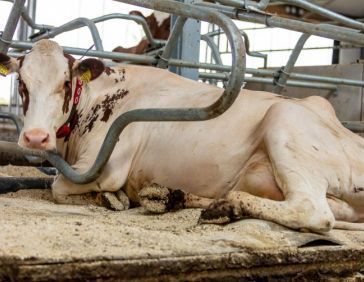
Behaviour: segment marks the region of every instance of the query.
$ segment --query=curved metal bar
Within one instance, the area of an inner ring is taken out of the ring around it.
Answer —
[[[31,28],[41,30],[45,30],[50,29],[55,27],[48,25],[36,24],[33,20],[29,15],[26,9],[23,7],[21,12],[21,16],[23,19]],[[10,3],[14,3],[14,0],[2,0]]]
[[[240,32],[244,38],[245,46],[247,54],[248,55],[254,57],[256,57],[263,58],[264,62],[264,68],[267,68],[267,59],[268,55],[253,51],[250,51],[250,42],[248,36],[244,31],[240,30]]]
[[[279,94],[284,89],[288,79],[301,52],[306,42],[311,35],[309,34],[302,34],[298,40],[293,50],[292,51],[285,67],[283,67],[279,72],[278,70],[279,75],[278,80],[279,81],[275,80],[275,86],[273,90],[273,93],[275,93]]]
[[[96,50],[101,51],[103,51],[103,48],[102,41],[97,28],[95,24],[92,20],[85,18],[81,17],[73,20],[58,27],[56,27],[50,30],[45,33],[40,35],[33,38],[33,41],[37,41],[42,39],[51,38],[52,38],[60,34],[80,27],[87,26],[89,29],[91,33],[95,46]]]
[[[216,64],[223,65],[223,63],[221,59],[220,53],[218,49],[218,46],[213,42],[212,38],[206,35],[201,35],[201,40],[205,41],[210,48],[212,52],[212,56]],[[246,50],[247,52],[247,49]]]
[[[210,3],[203,3],[199,2],[195,4],[213,10],[217,10],[222,13],[233,19],[263,24],[267,26],[283,28],[304,33],[306,33],[323,37],[351,43],[356,44],[360,46],[364,46],[364,35],[358,32],[358,30],[331,25],[319,25],[281,17],[268,15],[262,15],[257,13],[240,11],[230,7],[227,7]]]
[[[205,41],[211,50],[212,52],[212,56],[216,64],[223,65],[223,64],[218,47],[215,43],[214,43],[212,38],[206,35],[201,35],[201,40]],[[225,88],[226,86],[226,81],[223,81],[223,84]]]
[[[355,20],[342,15],[327,9],[319,6],[308,1],[298,0],[279,0],[279,2],[282,2],[301,7],[309,11],[320,15],[350,27],[364,31],[364,24]]]
[[[235,100],[239,93],[243,82],[245,63],[245,50],[243,41],[235,24],[227,17],[215,11],[207,11],[192,5],[162,0],[157,1],[155,0],[135,0],[133,1],[122,1],[130,4],[134,4],[149,8],[191,17],[195,19],[209,21],[214,23],[221,27],[225,32],[230,43],[233,55],[231,73],[227,86],[220,98],[210,106],[204,108],[150,109],[138,109],[127,112],[118,117],[111,126],[94,163],[88,171],[81,174],[76,171],[64,160],[58,155],[52,152],[47,152],[27,150],[21,149],[24,153],[37,156],[44,156],[66,177],[75,183],[82,184],[94,181],[99,175],[103,167],[107,162],[115,146],[119,136],[123,129],[129,124],[133,122],[160,121],[197,121],[208,120],[218,116],[227,110]]]
[[[178,17],[173,27],[172,31],[170,35],[167,43],[162,54],[163,55],[159,55],[160,59],[158,62],[157,67],[162,68],[167,68],[168,66],[168,59],[170,58],[174,48],[175,48],[177,41],[178,43],[178,38],[179,38],[187,19],[186,17],[180,17],[182,16]]]
[[[154,39],[152,34],[146,21],[143,17],[135,15],[130,15],[118,13],[115,13],[111,14],[105,15],[92,19],[92,20],[95,24],[100,22],[109,20],[114,19],[120,19],[131,20],[141,25],[144,31],[147,38],[151,45],[156,46],[161,45],[167,43],[165,42],[167,41],[163,40]]]
[[[235,7],[240,9],[253,10],[257,10],[255,9],[261,10],[265,10],[269,4],[270,0],[262,0],[258,2],[246,0],[218,0],[216,1],[224,5]]]
[[[244,38],[245,47],[246,51],[246,54],[250,56],[255,57],[263,58],[264,62],[264,68],[267,68],[267,58],[268,56],[269,55],[258,52],[252,51],[250,49],[250,41],[248,35],[242,30],[240,30],[240,32]],[[206,36],[210,36],[208,37],[219,35],[224,33],[220,30],[216,30],[205,34]]]
[[[17,132],[19,136],[21,130],[23,126],[23,122],[22,121],[17,115],[10,113],[1,113],[0,111],[0,118],[7,119],[9,119],[13,121],[16,126]]]
[[[0,51],[5,53],[8,51],[10,43],[8,42],[12,40],[18,22],[25,3],[25,0],[15,0],[11,10],[6,24],[4,30],[3,34],[1,36],[0,47]]]

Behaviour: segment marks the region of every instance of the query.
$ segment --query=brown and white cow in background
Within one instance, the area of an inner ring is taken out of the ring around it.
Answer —
[[[84,193],[92,192],[118,192],[119,199],[126,196],[134,203],[140,203],[148,209],[154,209],[156,204],[161,211],[182,207],[198,207],[205,208],[201,215],[200,222],[226,223],[232,220],[250,217],[269,220],[294,229],[306,229],[317,232],[326,232],[334,227],[364,230],[364,140],[343,127],[337,118],[331,105],[323,98],[292,99],[265,92],[242,90],[235,102],[224,114],[212,120],[199,122],[140,122],[131,124],[122,132],[113,153],[98,179],[90,184],[81,185],[73,184],[60,174],[52,186],[53,197],[58,203],[81,202]],[[0,64],[11,72],[19,72],[20,90],[25,108],[24,126],[19,139],[19,145],[26,148],[57,151],[79,172],[85,172],[94,161],[110,125],[119,115],[133,109],[150,108],[204,107],[214,102],[222,93],[222,89],[183,78],[165,70],[144,66],[123,65],[113,68],[105,68],[102,62],[96,59],[75,60],[64,52],[58,44],[49,40],[41,40],[35,44],[31,52],[20,61],[0,54]],[[85,81],[79,103],[73,106],[73,97],[77,82],[81,77]],[[57,139],[57,132],[68,122],[71,129],[69,134]]]
[[[159,11],[155,11],[150,15],[146,17],[139,11],[132,11],[128,14],[132,15],[136,15],[144,18],[146,21],[153,37],[155,39],[163,40],[167,40],[169,36],[170,32],[170,26],[171,18],[170,14],[164,13]],[[125,48],[121,46],[116,47],[113,51],[114,52],[128,53],[135,54],[142,54],[146,53],[151,46],[147,38],[143,38],[137,45],[129,48]],[[116,62],[121,62],[121,60],[113,60]]]

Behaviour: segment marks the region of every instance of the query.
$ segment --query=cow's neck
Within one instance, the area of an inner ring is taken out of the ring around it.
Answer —
[[[101,121],[103,130],[106,128],[112,120],[108,115],[107,108],[105,111],[105,100],[114,98],[119,99],[123,99],[123,94],[122,90],[127,89],[127,84],[125,80],[125,73],[113,69],[107,68],[104,73],[94,80],[88,83],[83,85],[82,92],[77,106],[75,110],[75,120],[79,120],[68,138],[60,138],[57,143],[57,149],[68,162],[73,163],[77,161],[80,146],[89,139],[90,133],[97,129]],[[119,101],[114,100],[110,103],[114,106],[118,105]],[[76,85],[76,80],[74,79],[72,84]],[[73,87],[73,92],[75,91],[74,85]],[[113,116],[117,114],[114,112]],[[101,131],[99,134],[103,134]]]

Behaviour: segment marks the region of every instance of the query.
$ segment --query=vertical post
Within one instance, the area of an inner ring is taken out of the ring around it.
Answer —
[[[184,26],[182,33],[178,41],[177,45],[172,54],[172,57],[188,61],[197,62],[199,61],[200,45],[200,21],[188,19]],[[198,69],[187,69],[171,67],[170,70],[187,78],[198,80],[199,75],[198,73]],[[188,3],[188,4],[193,3],[193,0],[178,0],[181,2]],[[172,19],[172,23],[174,24],[177,18],[173,16]]]
[[[9,15],[5,28],[3,33],[2,38],[4,41],[0,41],[0,52],[7,52],[10,44],[5,41],[11,41],[15,32],[21,13],[25,3],[25,0],[15,0],[12,8]]]

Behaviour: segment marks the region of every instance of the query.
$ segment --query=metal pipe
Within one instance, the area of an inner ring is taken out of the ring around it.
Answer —
[[[33,41],[37,41],[42,39],[51,38],[52,38],[62,33],[76,29],[84,26],[88,27],[91,33],[95,46],[96,50],[100,51],[104,50],[103,49],[102,41],[97,28],[94,22],[89,19],[81,17],[73,20],[58,27],[56,27],[50,30],[48,30],[43,34],[38,35],[40,36],[33,37]]]
[[[54,181],[54,178],[48,177],[41,178],[29,177],[0,177],[0,184],[1,182],[0,190],[0,194],[3,194],[11,192],[15,192],[22,189],[49,189]]]
[[[262,0],[257,3],[257,2],[246,0],[218,0],[216,1],[224,5],[230,6],[241,9],[252,10],[265,10],[268,5],[269,5],[270,0]]]
[[[287,83],[288,86],[297,87],[310,88],[319,89],[323,89],[335,91],[337,90],[337,86],[332,84],[316,83],[310,83],[302,81],[292,80],[288,80]],[[244,80],[246,82],[269,84],[274,85],[274,79],[272,78],[250,77],[245,77]],[[227,80],[227,76],[225,74],[221,73],[201,73],[200,72],[199,77],[203,79],[212,79]]]
[[[19,135],[21,130],[23,126],[23,122],[22,121],[16,114],[8,113],[4,113],[0,112],[0,118],[5,119],[9,119],[13,121],[16,127],[18,135]]]
[[[95,24],[100,22],[109,20],[114,19],[120,19],[131,20],[141,25],[150,44],[154,46],[164,45],[167,41],[163,40],[154,39],[152,34],[146,21],[143,17],[135,15],[130,15],[118,13],[114,13],[112,14],[105,15],[92,19],[92,20]]]
[[[296,0],[279,0],[279,2],[282,2],[301,7],[309,11],[320,15],[330,19],[334,21],[359,30],[364,31],[364,24],[355,20],[334,12],[325,8],[319,6],[315,4],[308,1]]]
[[[106,51],[90,50],[87,52],[87,56],[94,57],[110,59],[120,59],[124,61],[128,60],[132,62],[146,64],[156,64],[158,59],[149,56],[133,54],[126,53],[112,52]],[[13,41],[10,46],[14,48],[23,49],[27,49],[25,50],[31,49],[34,45],[34,43],[28,42],[17,41]],[[87,50],[83,48],[67,47],[62,47],[65,52],[70,54],[77,55],[84,55]]]
[[[250,50],[250,41],[248,35],[242,30],[240,30],[240,32],[244,38],[244,41],[246,50],[246,54],[250,56],[255,57],[263,58],[264,62],[264,68],[267,68],[267,59],[268,55],[267,54],[263,54],[259,52],[253,51]],[[215,36],[222,34],[223,33],[219,30],[217,30],[215,31],[209,32],[205,34],[205,35],[210,37]]]
[[[156,64],[158,60],[150,56],[130,54],[114,52],[90,50],[87,56],[111,59],[120,59],[131,62],[147,64]],[[335,84],[340,85],[345,85],[359,87],[364,87],[364,81],[360,80],[345,79],[341,78],[314,75],[292,72],[289,78],[295,79]],[[232,66],[203,63],[188,62],[176,59],[163,60],[167,65],[183,67],[208,69],[224,72],[229,72]],[[266,69],[260,69],[246,68],[246,73],[256,75],[275,76],[277,71]],[[21,49],[31,49],[34,44],[29,42],[13,41],[10,47]],[[86,49],[70,47],[63,47],[66,53],[77,55],[82,55],[85,53]],[[22,55],[22,54],[10,52],[10,54],[17,57]],[[162,59],[158,62],[161,63]]]
[[[244,31],[240,30],[240,32],[244,38],[245,46],[247,51],[247,55],[254,57],[258,57],[263,58],[264,62],[264,68],[267,68],[267,54],[263,54],[258,52],[250,51],[250,42],[248,36]]]
[[[273,90],[273,94],[274,93],[280,94],[283,89],[284,89],[289,76],[292,71],[297,60],[307,40],[311,35],[309,34],[302,34],[298,40],[293,50],[292,51],[285,67],[282,69],[278,71],[278,77],[276,77],[274,81],[275,86]]]
[[[364,87],[364,81],[360,80],[342,79],[343,78],[330,77],[311,75],[299,73],[291,73],[290,77],[292,78],[306,80],[311,81],[328,83],[340,85],[344,85],[360,87]],[[175,59],[170,59],[168,63],[169,65],[182,67],[197,68],[207,69],[219,71],[224,72],[229,71],[230,67],[231,66],[202,63],[186,62],[181,60]],[[260,69],[246,68],[246,73],[256,75],[263,75],[276,76],[276,70]]]
[[[190,17],[199,20],[209,21],[218,25],[224,30],[231,45],[232,53],[232,65],[230,78],[228,84],[221,97],[211,105],[205,108],[149,109],[139,109],[130,111],[123,114],[114,121],[109,130],[98,154],[95,162],[87,172],[80,174],[76,171],[64,160],[58,155],[52,152],[19,149],[27,155],[45,157],[66,177],[75,183],[82,184],[91,182],[98,177],[102,169],[108,160],[123,129],[129,124],[133,122],[158,121],[199,121],[211,119],[218,116],[227,110],[235,100],[239,93],[243,82],[245,63],[245,50],[243,41],[235,24],[227,17],[217,12],[199,8],[193,5],[163,0],[124,0],[125,3],[142,6],[146,8],[163,11],[169,13],[177,14],[184,17]]]
[[[210,48],[212,53],[212,56],[216,64],[223,65],[219,51],[217,45],[213,42],[212,38],[206,35],[201,35],[201,40],[205,41]]]
[[[356,133],[364,133],[364,122],[360,121],[342,121],[343,126],[352,131]]]
[[[167,43],[162,54],[162,55],[159,56],[160,60],[158,62],[157,67],[162,68],[167,68],[169,64],[168,60],[169,60],[181,34],[183,29],[183,27],[187,19],[186,17],[180,17],[182,16],[178,17],[173,27],[172,31],[170,35]]]
[[[10,44],[9,43],[12,39],[18,23],[21,13],[22,10],[24,6],[25,0],[15,0],[9,15],[4,31],[1,37],[0,38],[0,52],[2,52],[6,53],[8,50]]]
[[[218,46],[214,43],[212,38],[206,35],[201,35],[201,40],[205,41],[211,50],[213,59],[214,59],[215,63],[219,65],[223,65],[223,63],[220,54]],[[226,81],[223,81],[224,89],[226,86]],[[216,81],[214,81],[212,82],[216,84]]]
[[[198,6],[200,6],[214,10],[218,10],[233,19],[234,19],[256,23],[263,24],[267,26],[282,28],[309,34],[351,43],[361,45],[359,46],[364,46],[364,35],[358,32],[360,31],[331,25],[318,25],[310,23],[280,17],[272,15],[262,15],[257,13],[247,12],[242,11],[223,6],[210,3],[205,3],[197,2]]]
[[[23,7],[21,12],[21,16],[23,19],[31,28],[41,30],[45,30],[53,28],[53,26],[47,25],[36,24],[32,18],[28,13],[26,9]],[[7,2],[14,3],[14,0],[1,0]],[[35,11],[36,10],[33,10],[33,14]],[[34,7],[31,8],[34,9]],[[35,5],[34,3],[33,5]]]

